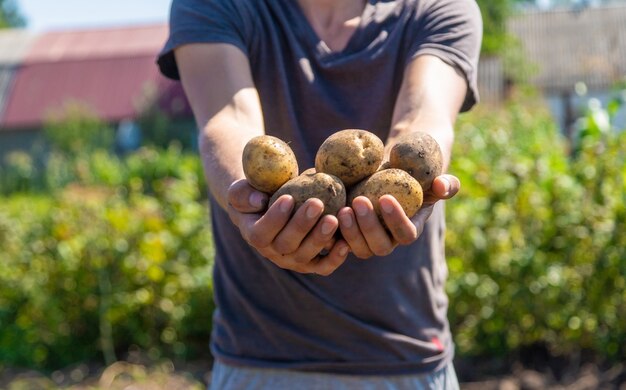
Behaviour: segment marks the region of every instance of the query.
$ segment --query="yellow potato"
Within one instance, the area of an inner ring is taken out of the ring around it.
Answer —
[[[398,169],[392,168],[378,171],[356,185],[349,191],[348,200],[348,205],[351,205],[353,200],[358,196],[365,196],[371,201],[380,221],[384,224],[379,202],[380,197],[387,194],[392,195],[401,205],[406,215],[410,218],[414,216],[421,207],[423,202],[423,192],[421,186],[417,180],[411,176],[408,172]]]
[[[389,161],[392,168],[398,168],[406,171],[413,177],[418,180],[424,191],[430,190],[434,178],[441,175],[443,167],[443,156],[439,145],[435,139],[427,133],[423,132],[413,132],[402,137],[391,149]]]
[[[379,167],[383,158],[384,146],[382,141],[374,134],[365,130],[353,129],[346,129],[333,134],[324,141],[317,152],[315,159],[315,171],[331,174],[338,177],[342,181],[346,187],[350,187],[375,172]]]
[[[317,173],[314,167],[312,167],[307,169],[302,172],[301,171],[301,175],[308,174],[313,174]]]
[[[291,195],[295,201],[294,211],[298,209],[307,199],[314,198],[320,199],[324,204],[324,214],[336,215],[339,210],[346,205],[346,189],[342,182],[335,176],[323,173],[303,173],[287,182],[270,197],[269,207],[281,196],[285,194]]]
[[[253,138],[245,145],[242,156],[243,169],[246,178],[253,187],[265,193],[272,194],[285,183],[298,175],[298,164],[294,153],[287,143],[276,137],[268,135],[262,135]]]

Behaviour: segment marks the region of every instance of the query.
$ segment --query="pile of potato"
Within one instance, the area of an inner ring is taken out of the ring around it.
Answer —
[[[389,194],[397,199],[408,217],[412,217],[421,208],[423,201],[423,192],[429,190],[434,178],[442,173],[442,155],[439,145],[429,134],[422,132],[413,132],[398,141],[390,151],[389,161],[383,162],[384,152],[384,144],[376,135],[366,130],[354,129],[346,129],[333,134],[324,141],[316,155],[314,168],[310,168],[299,174],[298,164],[295,155],[287,143],[273,136],[264,135],[253,138],[245,146],[242,159],[244,172],[249,183],[255,188],[271,195],[270,205],[284,193],[293,196],[297,210],[308,198],[319,198],[325,205],[324,214],[336,215],[342,207],[352,204],[352,200],[358,196],[365,196],[371,201],[379,217],[383,221],[378,200],[382,195]]]

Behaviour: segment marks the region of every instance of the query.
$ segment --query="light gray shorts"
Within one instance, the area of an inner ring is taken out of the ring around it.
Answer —
[[[414,375],[373,376],[344,375],[302,372],[288,370],[236,367],[215,362],[213,367],[211,383],[208,390],[347,390],[459,390],[459,383],[452,363],[437,372]]]

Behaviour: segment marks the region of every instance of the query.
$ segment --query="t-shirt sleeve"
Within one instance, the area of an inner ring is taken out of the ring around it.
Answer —
[[[411,59],[423,54],[430,54],[436,56],[461,71],[467,80],[468,90],[461,111],[467,111],[480,100],[477,85],[477,70],[482,38],[482,20],[479,8],[475,0],[435,0],[428,2],[427,9],[420,13],[418,22],[419,30],[418,38],[411,49]]]
[[[252,20],[246,21],[246,13],[242,4],[236,0],[173,0],[170,11],[169,30],[169,36],[157,58],[157,63],[162,74],[175,80],[180,78],[173,51],[178,47],[186,44],[199,43],[226,43],[234,45],[247,54],[248,50],[246,37],[250,36]]]

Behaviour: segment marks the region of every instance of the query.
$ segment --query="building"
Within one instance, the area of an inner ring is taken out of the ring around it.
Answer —
[[[27,51],[36,37],[25,30],[4,30],[0,32],[0,118],[4,112],[12,90],[13,81]],[[0,129],[0,156],[4,152],[17,146],[24,147],[29,141],[30,135],[22,132],[16,132]]]
[[[528,80],[543,93],[556,119],[565,133],[570,133],[574,122],[583,112],[586,102],[590,99],[595,99],[604,105],[613,97],[612,90],[617,84],[626,81],[626,3],[620,3],[595,7],[559,8],[546,11],[529,11],[518,14],[509,21],[508,30],[521,41],[525,60],[531,64],[534,71],[526,75]],[[613,121],[621,128],[626,128],[626,114],[622,111]]]
[[[155,62],[156,56],[167,36],[167,25],[150,25],[136,27],[46,32],[35,36],[19,30],[0,32],[0,112],[0,152],[17,148],[28,150],[41,136],[41,129],[50,118],[61,113],[69,102],[79,102],[100,118],[118,130],[118,147],[129,148],[136,146],[141,131],[137,126],[137,120],[148,111],[156,107],[167,115],[191,137],[194,127],[190,111],[180,84],[164,78],[159,72]]]

